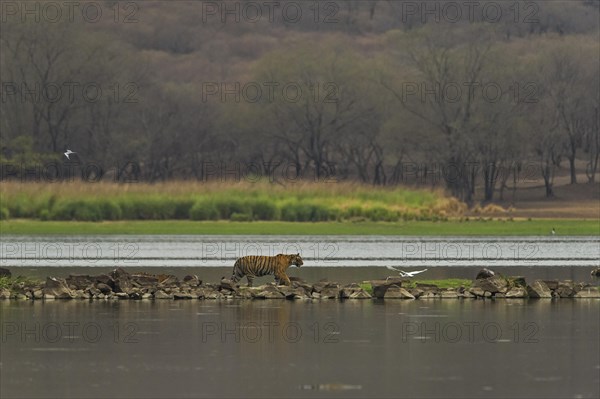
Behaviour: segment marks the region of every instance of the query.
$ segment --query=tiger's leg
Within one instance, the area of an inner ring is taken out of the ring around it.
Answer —
[[[281,273],[277,273],[275,277],[278,282],[278,285],[286,285],[291,286],[291,282],[289,278],[285,272],[279,272]]]
[[[253,281],[255,277],[256,276],[247,275],[246,276],[248,283],[248,287],[252,287],[253,285]]]
[[[237,283],[244,275],[244,273],[237,263],[235,263],[233,271],[232,276],[231,278],[232,282]]]

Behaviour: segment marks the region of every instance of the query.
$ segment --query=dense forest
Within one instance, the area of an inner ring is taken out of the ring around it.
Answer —
[[[1,103],[0,114],[2,177],[35,178],[36,166],[59,173],[78,167],[84,175],[116,180],[222,179],[260,175],[274,179],[356,180],[375,185],[419,184],[438,185],[464,201],[493,201],[516,176],[528,173],[545,184],[547,196],[551,196],[557,167],[569,170],[571,184],[594,182],[599,172],[600,143],[599,122],[599,0],[462,2],[350,1],[235,2],[231,1],[109,1],[88,3],[36,2],[2,2],[0,52]],[[68,148],[77,153],[68,160],[62,155]],[[577,174],[577,165],[585,165],[585,178]]]

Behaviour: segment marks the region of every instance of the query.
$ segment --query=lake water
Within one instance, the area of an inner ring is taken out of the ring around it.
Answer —
[[[591,398],[600,397],[600,299],[557,300],[504,300],[334,301],[195,301],[0,301],[0,397],[5,398],[196,398],[335,398],[358,397],[397,398],[478,398],[482,397]],[[312,282],[325,277],[342,283],[385,277],[394,273],[383,266],[394,265],[409,270],[427,268],[422,278],[472,278],[483,265],[505,274],[547,279],[556,278],[592,282],[589,271],[600,264],[600,237],[454,238],[379,237],[127,236],[21,237],[2,235],[0,265],[17,274],[36,276],[103,273],[119,265],[130,271],[170,272],[180,276],[193,273],[209,283],[229,274],[235,258],[248,254],[272,255],[281,252],[302,252],[306,265],[288,272]]]

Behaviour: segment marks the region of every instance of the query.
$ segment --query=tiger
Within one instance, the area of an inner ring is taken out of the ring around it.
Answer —
[[[245,256],[237,259],[234,265],[231,280],[235,283],[245,276],[248,282],[248,287],[252,287],[254,278],[266,275],[274,275],[277,284],[291,285],[291,282],[286,273],[286,269],[293,264],[299,267],[303,265],[302,257],[298,254],[279,254],[275,256]]]

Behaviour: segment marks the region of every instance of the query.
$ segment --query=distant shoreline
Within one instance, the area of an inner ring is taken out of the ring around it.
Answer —
[[[92,222],[68,221],[43,221],[31,219],[15,219],[0,221],[0,235],[81,235],[92,234],[109,235],[113,234],[168,235],[186,234],[193,235],[387,235],[410,236],[475,236],[479,235],[490,236],[552,236],[551,232],[554,228],[557,236],[600,236],[600,221],[596,219],[517,219],[473,216],[466,218],[435,222],[429,221],[369,222],[292,222],[270,221],[237,222],[225,221],[150,220],[146,221],[114,221]]]

